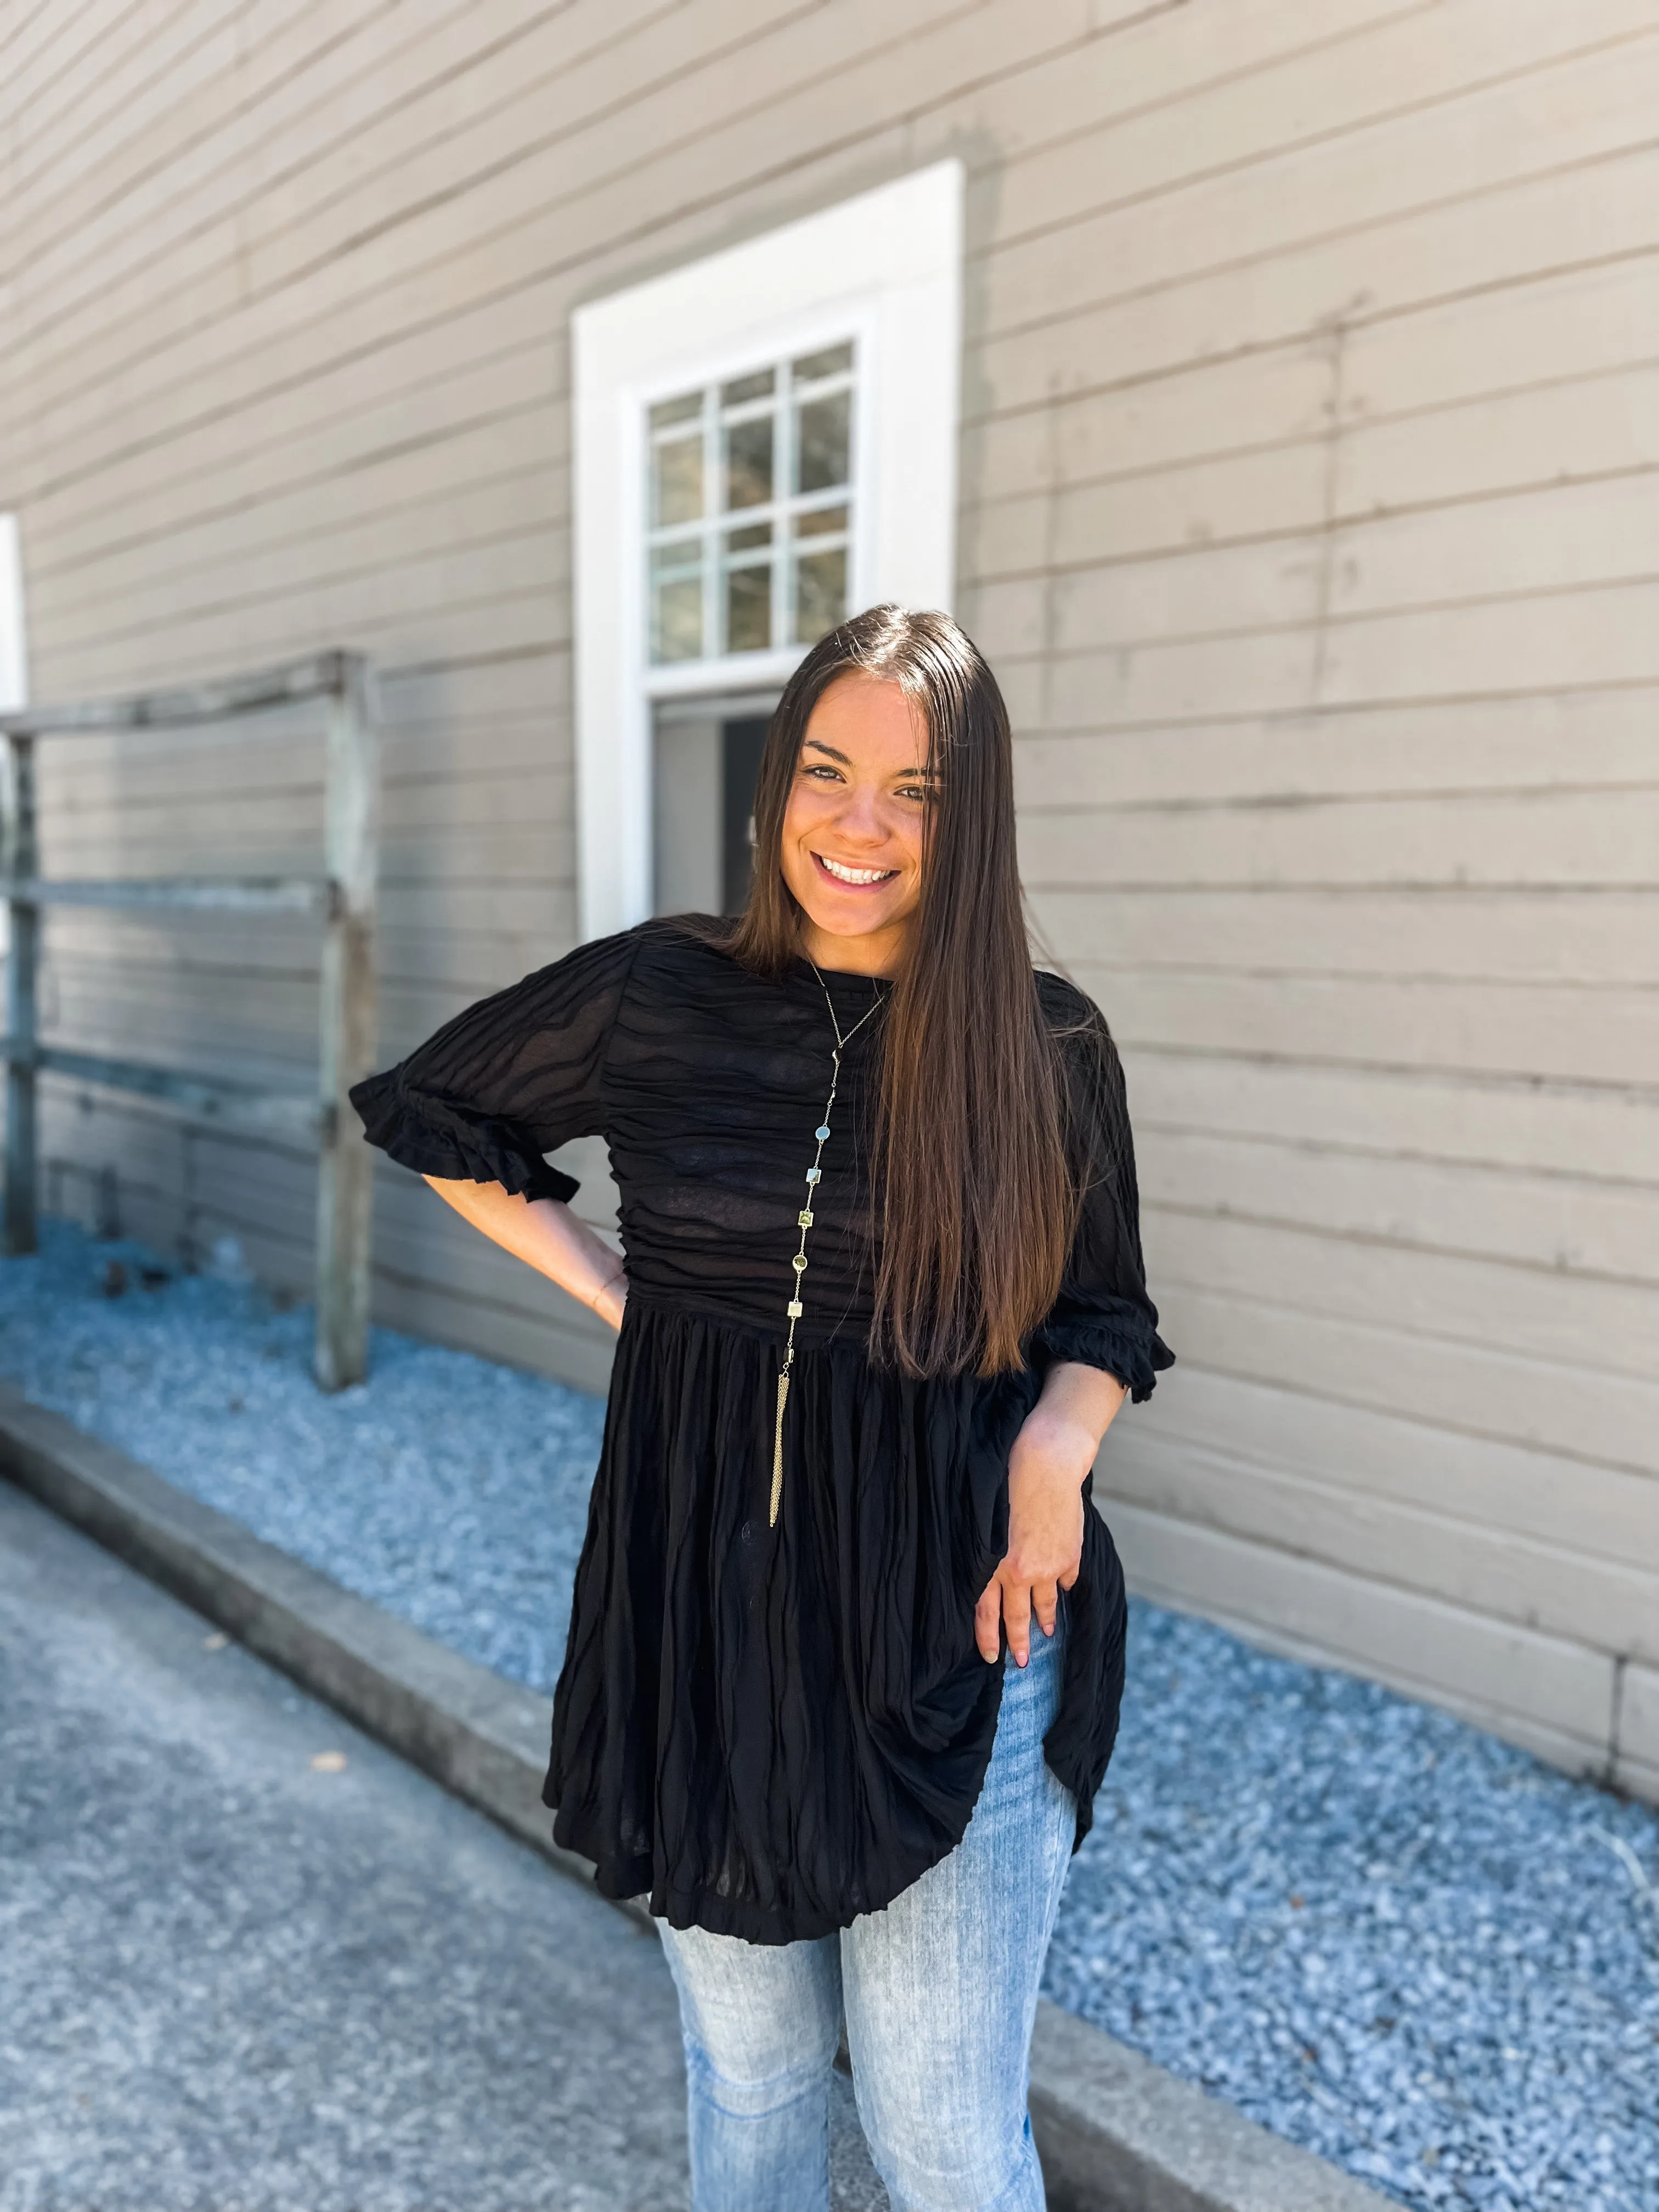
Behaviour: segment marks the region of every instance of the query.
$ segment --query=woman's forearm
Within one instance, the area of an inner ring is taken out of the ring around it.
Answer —
[[[1097,1368],[1071,1362],[1057,1362],[1048,1370],[1038,1401],[1038,1407],[1048,1419],[1071,1421],[1091,1435],[1091,1464],[1109,1426],[1127,1396],[1126,1387],[1115,1375]]]
[[[616,1328],[619,1328],[627,1290],[623,1261],[617,1251],[561,1201],[514,1195],[500,1184],[447,1180],[428,1176],[422,1178],[449,1206],[489,1239],[539,1272]]]
[[[1010,1650],[1022,1667],[1028,1660],[1032,1613],[1046,1633],[1054,1632],[1060,1591],[1072,1588],[1079,1571],[1085,1535],[1081,1490],[1104,1434],[1128,1393],[1115,1375],[1079,1363],[1056,1363],[1047,1372],[1037,1401],[1016,1437],[1010,1457],[1008,1551],[975,1607],[975,1636],[981,1653],[988,1662],[998,1658],[1000,1625],[1006,1624]]]

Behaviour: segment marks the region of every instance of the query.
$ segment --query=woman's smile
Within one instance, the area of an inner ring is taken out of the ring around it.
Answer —
[[[867,888],[890,880],[900,872],[896,868],[878,868],[860,867],[833,859],[826,854],[814,851],[811,855],[818,867],[839,884],[857,889]]]

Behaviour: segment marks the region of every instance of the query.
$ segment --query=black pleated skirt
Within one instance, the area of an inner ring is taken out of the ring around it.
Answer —
[[[885,1905],[959,1842],[981,1786],[996,1729],[1003,1669],[981,1659],[974,1639],[974,1605],[1006,1548],[1008,1450],[1041,1386],[1037,1375],[919,1381],[872,1370],[860,1340],[799,1344],[785,1420],[784,1483],[777,1526],[768,1523],[780,1338],[772,1330],[685,1309],[634,1291],[625,1311],[555,1711],[544,1802],[556,1809],[555,1839],[594,1861],[605,1894],[642,1895],[669,1921],[769,1943],[817,1937]],[[1123,1680],[1125,1607],[1122,1573],[1105,1522],[1088,1509],[1081,1573],[1072,1593],[1060,1702],[1044,1753],[1077,1801],[1079,1843],[1115,1739]]]

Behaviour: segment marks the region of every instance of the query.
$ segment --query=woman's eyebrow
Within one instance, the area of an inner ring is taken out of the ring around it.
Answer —
[[[824,742],[809,738],[803,740],[803,750],[810,747],[848,767],[854,765],[848,756]],[[893,781],[938,781],[937,775],[924,764],[894,773]]]

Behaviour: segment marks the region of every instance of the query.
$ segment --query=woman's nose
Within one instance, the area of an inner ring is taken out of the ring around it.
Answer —
[[[880,805],[879,794],[868,787],[854,789],[849,793],[837,818],[837,826],[845,834],[874,845],[886,841],[887,827]]]

